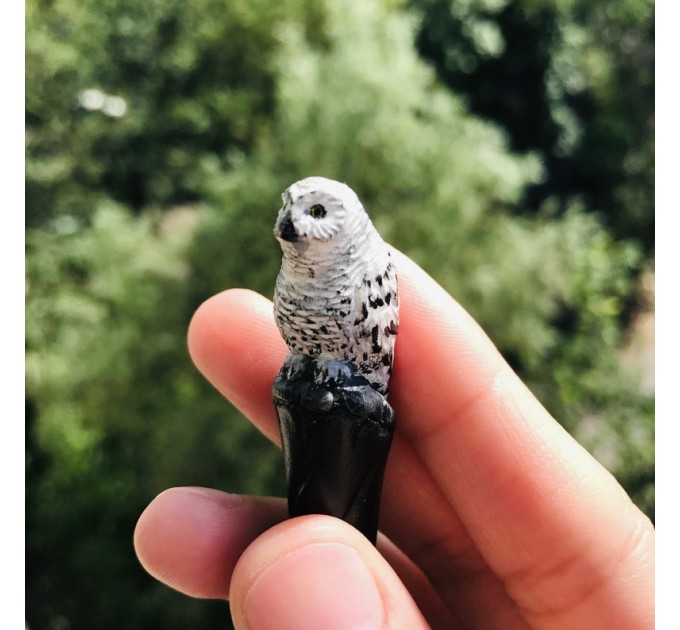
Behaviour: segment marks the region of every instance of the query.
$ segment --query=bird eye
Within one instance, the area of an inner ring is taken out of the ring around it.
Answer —
[[[326,216],[326,211],[323,205],[319,204],[314,204],[309,208],[309,212],[313,219],[320,219]]]

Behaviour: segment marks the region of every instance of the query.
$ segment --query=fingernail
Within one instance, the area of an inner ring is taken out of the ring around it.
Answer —
[[[292,552],[268,566],[249,589],[244,606],[245,617],[250,630],[319,630],[374,630],[382,627],[384,618],[382,599],[370,572],[356,551],[344,545],[336,543],[320,543],[307,546]]]

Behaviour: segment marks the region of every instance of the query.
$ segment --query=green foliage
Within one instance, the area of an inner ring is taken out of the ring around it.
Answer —
[[[286,4],[272,2],[200,0],[190,3],[167,0],[145,3],[117,0],[104,2],[63,0],[52,2],[30,0],[27,6],[27,130],[27,192],[29,225],[38,225],[61,212],[88,218],[96,202],[104,195],[136,208],[197,199],[193,169],[197,160],[235,148],[249,148],[265,123],[272,107],[272,62],[276,28]],[[94,109],[84,101],[86,90],[97,90],[105,103]],[[111,97],[124,99],[125,115],[119,116],[104,105]]]
[[[530,0],[511,2],[504,0],[413,0],[409,3],[421,18],[417,48],[434,63],[438,74],[453,90],[465,95],[473,111],[498,121],[509,133],[514,149],[538,151],[548,171],[544,182],[527,190],[526,209],[537,211],[547,198],[567,212],[574,200],[583,200],[587,211],[600,213],[616,237],[636,240],[647,252],[653,248],[654,150],[654,1]]]
[[[412,45],[419,23],[393,2],[199,1],[190,4],[167,0],[152,3],[30,0],[27,6],[27,299],[26,308],[28,624],[39,628],[118,627],[223,627],[226,607],[182,598],[147,577],[135,561],[130,538],[138,515],[155,494],[172,485],[205,485],[254,494],[283,494],[280,455],[201,378],[190,363],[185,346],[186,326],[200,301],[229,286],[246,286],[270,295],[281,255],[271,232],[282,188],[313,173],[348,181],[360,195],[384,236],[418,261],[470,310],[549,409],[617,474],[645,510],[653,510],[653,405],[618,368],[622,315],[634,292],[633,273],[643,263],[640,246],[618,240],[595,218],[593,195],[552,192],[534,213],[524,213],[527,190],[549,183],[558,134],[524,144],[534,152],[515,155],[518,135],[473,116],[461,97],[444,88]],[[593,115],[579,114],[585,127],[618,123],[621,155],[630,153],[630,119],[613,95],[642,88],[621,83],[626,63],[595,47],[591,55],[564,34],[571,28],[592,33],[577,1],[549,5],[525,0],[521,16],[534,15],[532,47],[547,41],[541,60],[541,76],[554,72],[560,86],[586,58],[600,70],[586,73],[588,94],[599,94]],[[449,55],[455,67],[467,53],[480,64],[509,55],[506,23],[495,18],[512,10],[509,2],[444,3],[467,32]],[[569,100],[558,90],[534,94],[540,115],[552,122],[558,104]],[[646,195],[644,181],[632,179],[626,191],[610,179],[602,185],[607,195]],[[635,25],[646,17],[624,2],[623,15]],[[559,11],[559,46],[547,16]],[[569,144],[570,160],[586,146]],[[647,205],[640,220],[650,221]]]
[[[239,492],[281,492],[279,454],[209,387],[190,363],[185,346],[185,331],[191,313],[188,309],[189,270],[183,254],[193,232],[186,216],[142,217],[136,220],[115,205],[97,208],[90,227],[70,233],[30,232],[28,265],[26,386],[31,406],[29,410],[27,473],[29,542],[28,621],[32,627],[58,627],[64,618],[69,626],[88,627],[94,611],[112,627],[149,627],[155,618],[162,627],[181,628],[202,623],[211,607],[188,606],[177,610],[163,587],[148,579],[135,560],[130,538],[137,518],[152,496],[173,484],[212,485]],[[130,602],[134,602],[139,621],[130,621]],[[144,610],[153,599],[153,609]]]

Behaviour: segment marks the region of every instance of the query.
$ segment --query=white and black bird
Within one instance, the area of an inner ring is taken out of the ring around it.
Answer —
[[[345,184],[322,177],[309,177],[292,184],[282,195],[282,205],[275,224],[274,233],[283,250],[282,266],[276,282],[274,297],[274,313],[277,324],[292,354],[313,357],[319,361],[333,359],[352,362],[378,392],[386,395],[392,368],[394,346],[399,324],[397,278],[388,248],[373,225],[357,195]]]

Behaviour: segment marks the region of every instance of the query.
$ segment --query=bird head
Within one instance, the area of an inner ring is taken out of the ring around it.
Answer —
[[[274,234],[285,248],[289,242],[297,248],[305,248],[316,243],[322,243],[343,237],[352,238],[351,229],[357,222],[350,219],[365,211],[356,195],[346,184],[322,177],[309,177],[293,184],[282,193],[282,205],[275,224]]]

